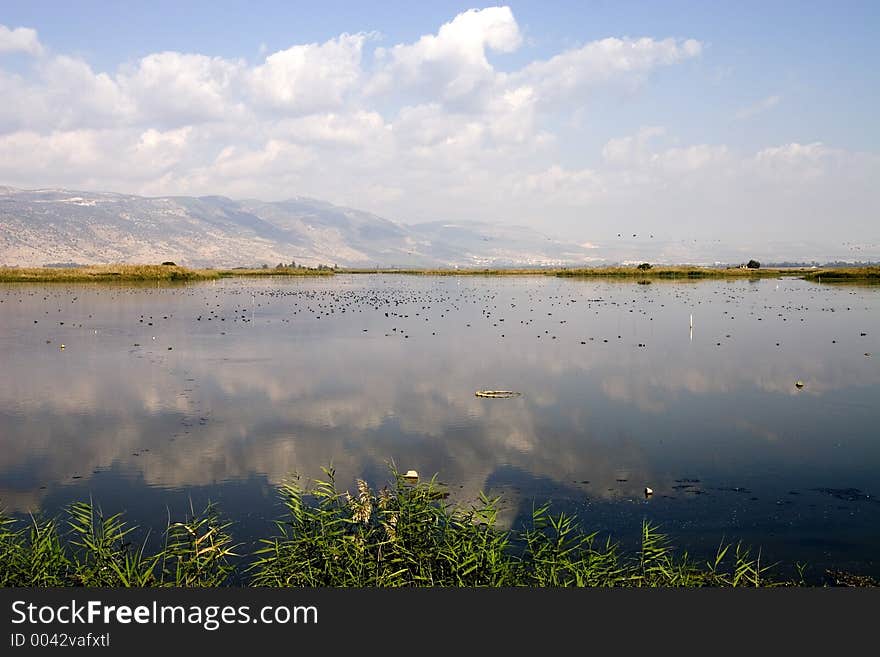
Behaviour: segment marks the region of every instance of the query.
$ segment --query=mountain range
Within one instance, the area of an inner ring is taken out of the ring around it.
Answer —
[[[584,265],[600,262],[591,245],[580,245],[559,240],[529,228],[477,222],[438,222],[404,225],[367,212],[299,196],[282,201],[234,200],[221,196],[183,196],[147,197],[125,194],[49,189],[25,190],[0,186],[0,266],[39,266],[63,264],[154,263],[168,260],[190,267],[248,267],[294,263],[309,266],[321,264],[345,267],[462,267]]]
[[[792,260],[827,262],[878,260],[880,243],[830,245],[798,240],[747,245],[724,243],[718,239],[682,239],[682,235],[629,234],[625,229],[609,240],[581,242],[563,240],[530,227],[475,221],[438,221],[406,225],[363,211],[305,197],[293,197],[283,201],[235,200],[221,196],[179,196],[147,197],[128,194],[51,189],[26,190],[0,186],[0,266],[43,266],[85,264],[173,262],[196,268],[262,267],[289,264],[371,268],[406,268],[583,266],[648,262],[659,264],[739,264],[755,258],[764,263]]]

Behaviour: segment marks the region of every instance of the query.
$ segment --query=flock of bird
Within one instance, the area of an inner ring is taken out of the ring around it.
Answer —
[[[597,316],[607,321],[609,312],[619,319],[633,314],[651,322],[662,315],[664,322],[674,322],[667,307],[681,313],[682,328],[688,327],[692,341],[695,314],[697,318],[697,334],[719,347],[732,338],[737,317],[755,321],[806,322],[811,313],[851,312],[857,299],[847,305],[840,305],[841,293],[805,283],[796,295],[781,293],[777,282],[771,295],[755,293],[766,289],[751,283],[726,282],[706,287],[690,284],[663,284],[641,285],[598,282],[588,285],[553,279],[532,279],[530,284],[511,284],[515,279],[439,277],[414,280],[402,277],[354,280],[368,285],[351,284],[339,277],[338,284],[299,282],[289,285],[220,284],[155,289],[134,287],[102,288],[27,286],[5,286],[0,304],[21,304],[27,297],[40,297],[42,312],[26,321],[51,345],[67,348],[85,334],[70,331],[83,328],[94,337],[108,325],[118,324],[112,330],[125,330],[125,318],[113,310],[111,317],[71,312],[85,293],[91,305],[103,312],[125,306],[123,299],[162,294],[171,301],[166,309],[135,313],[128,319],[148,331],[150,341],[164,340],[159,328],[171,320],[189,322],[192,327],[216,325],[218,334],[226,336],[230,326],[270,322],[302,327],[305,321],[324,322],[366,314],[362,327],[352,320],[339,329],[399,338],[458,338],[479,321],[492,330],[496,338],[567,340],[572,346],[623,341],[622,330],[608,332],[609,322],[589,320]],[[780,348],[785,340],[797,341],[797,334],[768,329],[749,340],[765,340]],[[654,331],[643,332],[643,324],[629,332],[633,348],[646,349]],[[841,334],[828,336],[831,344],[837,345],[849,331],[866,337],[867,332],[841,323],[835,327]],[[847,291],[848,297],[858,296],[858,291]],[[160,307],[159,301],[149,304],[152,309]]]

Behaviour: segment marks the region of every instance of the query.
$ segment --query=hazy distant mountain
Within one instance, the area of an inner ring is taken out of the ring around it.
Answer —
[[[599,261],[593,249],[557,240],[530,229],[482,223],[433,223],[405,226],[372,214],[305,197],[278,202],[238,201],[223,197],[153,197],[56,189],[28,190],[0,187],[0,265],[37,266],[52,263],[160,262],[167,260],[194,267],[233,267],[296,262],[307,265],[326,264],[344,266],[434,266],[581,265]]]

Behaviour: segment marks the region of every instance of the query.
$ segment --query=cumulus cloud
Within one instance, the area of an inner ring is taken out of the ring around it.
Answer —
[[[303,114],[338,108],[343,104],[345,94],[357,85],[362,75],[361,60],[365,34],[344,34],[321,44],[298,45],[269,55],[262,64],[248,72],[248,80],[255,102],[291,112]]]
[[[183,125],[234,118],[236,96],[244,66],[243,62],[202,55],[171,52],[162,52],[148,55],[118,75],[115,81],[131,108],[128,118],[133,118],[140,123],[164,125]]]
[[[20,27],[11,29],[4,25],[0,24],[0,54],[11,52],[21,52],[32,55],[39,55],[43,53],[43,48],[38,38],[36,30],[30,28]]]
[[[63,54],[42,59],[28,75],[0,70],[0,92],[19,101],[0,109],[0,129],[8,136],[18,131],[46,136],[62,131],[100,130],[114,135],[110,142],[115,150],[124,131],[133,149],[150,129],[159,133],[189,128],[187,143],[180,149],[181,161],[194,161],[200,171],[207,171],[221,153],[253,152],[271,143],[323,144],[325,148],[377,149],[390,157],[419,166],[465,166],[504,158],[525,159],[554,140],[556,135],[541,125],[543,108],[571,93],[581,93],[618,75],[646,75],[650,70],[700,53],[697,41],[604,39],[509,73],[495,71],[488,53],[510,53],[522,47],[523,34],[509,7],[467,10],[416,41],[376,49],[369,60],[363,53],[371,34],[344,34],[323,43],[300,44],[266,55],[258,64],[199,53],[157,52],[128,63],[113,72],[96,71],[82,59]],[[180,180],[192,172],[179,171]]]
[[[441,26],[437,34],[425,35],[413,44],[399,44],[389,49],[378,49],[375,56],[381,65],[371,83],[371,92],[376,93],[416,89],[426,96],[455,102],[495,83],[496,72],[487,59],[487,51],[512,52],[522,44],[522,37],[519,27],[509,7],[494,7],[481,10],[469,10],[456,16],[453,20]]]
[[[646,107],[644,127],[601,135],[591,115],[593,100],[608,96],[630,109],[657,71],[679,67],[704,55],[704,43],[692,38],[608,36],[526,62],[530,46],[509,7],[467,10],[413,41],[379,46],[371,33],[342,34],[322,42],[293,44],[276,52],[262,52],[255,61],[191,52],[156,51],[110,70],[98,70],[81,57],[44,50],[34,29],[0,27],[0,51],[40,55],[10,67],[0,58],[0,96],[15,101],[0,103],[0,184],[36,187],[51,185],[154,194],[210,194],[277,199],[300,194],[368,210],[399,220],[500,220],[531,225],[597,243],[621,221],[664,223],[693,230],[723,226],[769,230],[769,217],[815,215],[836,200],[855,229],[866,225],[879,207],[871,188],[880,174],[877,155],[844,151],[813,141],[766,144],[747,153],[700,136],[685,144]],[[770,96],[736,113],[742,120],[780,104],[782,96]]]

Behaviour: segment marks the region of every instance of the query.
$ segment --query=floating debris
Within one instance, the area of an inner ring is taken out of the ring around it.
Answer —
[[[512,398],[521,396],[522,393],[509,390],[479,390],[475,392],[475,396],[483,398]]]

